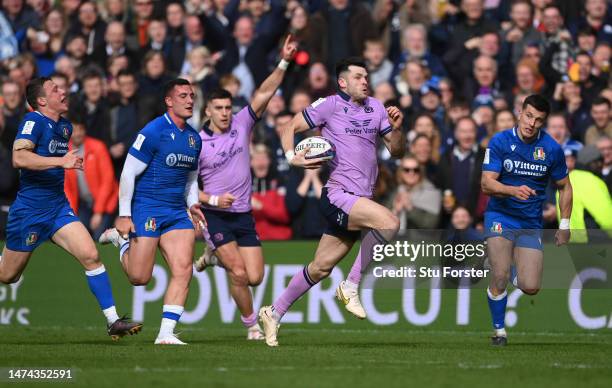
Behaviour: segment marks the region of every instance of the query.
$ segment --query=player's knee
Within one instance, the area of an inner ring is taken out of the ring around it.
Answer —
[[[131,284],[135,286],[143,286],[148,284],[151,278],[151,275],[143,274],[136,274],[132,275],[129,275],[128,277]]]
[[[15,274],[8,274],[4,272],[0,271],[0,283],[6,284],[10,284],[17,283],[21,277],[21,273]]]
[[[97,249],[93,247],[83,252],[79,259],[83,266],[89,270],[99,267],[100,262],[99,261],[99,255]]]
[[[260,273],[249,273],[248,275],[249,281],[249,285],[255,287],[253,286],[257,286],[261,284],[263,280],[263,275],[264,277],[263,271]]]
[[[536,287],[532,287],[530,288],[521,288],[521,291],[526,294],[529,295],[536,295],[539,291],[540,289]]]
[[[191,279],[193,272],[193,267],[191,263],[192,262],[187,262],[183,265],[174,265],[171,270],[171,277],[189,281],[189,279]]]
[[[242,266],[235,266],[230,270],[229,275],[232,282],[235,286],[245,286],[249,285],[249,278],[246,269]]]

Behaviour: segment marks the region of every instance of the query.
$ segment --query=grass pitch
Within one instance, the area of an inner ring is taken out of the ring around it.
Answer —
[[[154,386],[205,387],[358,387],[367,386],[396,387],[419,386],[480,387],[609,387],[612,380],[612,334],[511,333],[507,348],[490,347],[486,332],[369,329],[313,328],[303,325],[281,328],[279,348],[268,348],[263,342],[246,342],[242,328],[186,328],[181,337],[190,343],[185,347],[159,347],[152,344],[156,334],[156,327],[149,327],[141,334],[112,343],[101,328],[55,327],[21,328],[0,328],[1,348],[0,365],[4,367],[51,367],[76,369],[74,385],[92,387],[150,387]]]

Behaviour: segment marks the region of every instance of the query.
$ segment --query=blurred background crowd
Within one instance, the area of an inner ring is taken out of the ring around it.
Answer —
[[[282,86],[253,132],[251,166],[253,178],[253,211],[259,236],[265,240],[318,238],[326,225],[317,203],[329,171],[288,168],[277,130],[314,100],[335,93],[334,62],[351,54],[365,57],[370,75],[371,95],[404,111],[407,154],[402,160],[393,160],[382,144],[378,151],[380,172],[374,199],[387,206],[400,218],[402,230],[446,228],[479,232],[488,198],[480,192],[481,165],[487,143],[496,132],[513,127],[523,99],[531,93],[543,93],[554,107],[545,130],[563,146],[574,186],[574,215],[584,227],[612,229],[612,139],[612,88],[609,77],[612,39],[612,3],[605,0],[187,0],[112,0],[102,1],[0,0],[0,235],[2,239],[8,210],[18,190],[18,172],[11,166],[11,148],[18,126],[25,112],[24,89],[30,78],[47,75],[70,93],[69,117],[75,128],[71,144],[85,157],[84,172],[67,171],[65,190],[73,207],[95,236],[113,223],[117,210],[118,179],[127,151],[142,126],[162,112],[161,86],[172,77],[187,77],[196,87],[196,104],[190,124],[199,129],[205,121],[202,96],[217,85],[232,93],[236,112],[247,104],[252,94],[278,62],[279,47],[288,33],[299,43],[299,50]],[[543,214],[547,227],[556,228],[555,190],[551,187]]]

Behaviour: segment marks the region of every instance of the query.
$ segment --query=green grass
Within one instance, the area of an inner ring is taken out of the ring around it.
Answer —
[[[141,334],[113,343],[105,333],[103,319],[87,287],[82,269],[67,255],[53,244],[44,244],[34,255],[17,292],[0,285],[0,323],[0,369],[8,367],[73,368],[77,370],[73,386],[94,387],[300,387],[334,387],[349,388],[367,386],[388,387],[553,387],[610,387],[612,379],[612,328],[588,331],[577,326],[568,310],[568,289],[546,289],[535,297],[522,296],[513,310],[518,316],[517,325],[509,329],[509,347],[493,348],[489,343],[490,319],[483,288],[471,290],[468,326],[456,323],[457,296],[454,290],[442,290],[441,312],[429,326],[418,327],[408,322],[402,309],[404,297],[400,288],[375,289],[375,305],[380,313],[398,312],[400,319],[391,326],[377,326],[369,321],[359,321],[343,313],[345,323],[333,324],[323,311],[318,324],[284,324],[279,335],[280,348],[268,348],[264,343],[247,342],[236,312],[231,323],[221,323],[220,303],[228,303],[218,295],[218,279],[209,271],[210,304],[204,319],[191,325],[179,324],[182,339],[190,344],[185,347],[162,347],[152,345],[160,323],[161,299],[147,303],[144,317],[145,329]],[[116,249],[101,246],[101,256],[110,275],[119,312],[132,314],[134,292],[118,265]],[[308,261],[315,249],[315,242],[265,243],[264,249],[267,265],[302,264]],[[581,297],[584,313],[591,317],[610,316],[612,301],[610,288],[585,291]],[[421,314],[428,310],[430,290],[418,290],[416,308]],[[303,313],[304,320],[312,317],[307,295],[290,310]],[[197,282],[193,282],[186,311],[194,309],[200,297]],[[29,325],[20,325],[14,317],[5,323],[9,312],[26,311]],[[270,279],[263,289],[263,304],[269,304],[274,298]],[[544,273],[553,274],[554,265],[565,267],[558,254]],[[345,274],[353,260],[345,260],[340,266]],[[22,383],[18,386],[40,386],[45,383]],[[7,386],[6,382],[0,375],[0,386]],[[328,279],[322,288],[332,287]]]
[[[181,337],[190,343],[185,347],[157,347],[152,344],[157,329],[150,326],[140,335],[112,343],[99,328],[62,327],[14,328],[0,328],[1,344],[0,365],[20,367],[71,367],[77,370],[75,383],[80,386],[95,387],[145,386],[292,387],[418,386],[479,387],[538,387],[551,386],[560,387],[595,386],[608,387],[612,378],[612,334],[511,333],[509,347],[491,348],[485,332],[369,329],[314,328],[306,326],[286,325],[280,332],[280,348],[268,348],[263,342],[248,342],[243,338],[244,330],[229,328],[186,328]]]

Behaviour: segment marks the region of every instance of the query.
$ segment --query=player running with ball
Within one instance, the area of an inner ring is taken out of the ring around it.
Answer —
[[[60,116],[68,111],[68,100],[65,92],[49,78],[42,77],[31,80],[26,89],[26,100],[35,111],[26,114],[20,125],[13,146],[13,165],[20,170],[20,188],[15,202],[11,205],[8,218],[6,245],[0,257],[0,281],[5,284],[18,282],[35,248],[49,239],[75,257],[84,268],[89,288],[96,298],[108,322],[108,334],[115,340],[128,334],[135,334],[141,330],[143,324],[130,322],[127,318],[118,318],[108,275],[100,260],[94,243],[86,228],[75,215],[69,204],[64,192],[64,169],[83,170],[83,159],[77,155],[77,151],[68,151],[68,143],[72,133],[72,123]]]
[[[120,259],[124,270],[133,285],[146,285],[151,279],[158,245],[170,269],[171,276],[164,300],[161,328],[154,344],[185,345],[174,333],[174,329],[183,311],[192,274],[193,251],[195,239],[194,226],[203,221],[198,199],[197,166],[201,143],[198,133],[185,122],[193,115],[194,92],[190,83],[182,78],[167,82],[164,88],[164,100],[168,112],[148,123],[140,132],[129,151],[120,179],[119,214],[115,229],[109,229],[100,238],[101,243],[111,242],[120,248]],[[194,219],[192,224],[188,210]]]
[[[205,124],[201,133],[202,147],[199,164],[199,172],[204,190],[200,195],[207,224],[205,235],[209,251],[196,262],[196,269],[201,271],[208,265],[214,264],[211,259],[218,259],[230,276],[230,292],[241,314],[241,319],[247,330],[247,339],[259,340],[264,338],[257,320],[257,314],[253,308],[252,296],[249,286],[256,286],[261,283],[264,273],[264,260],[260,242],[256,232],[251,210],[252,179],[250,169],[250,155],[249,148],[252,129],[265,110],[270,100],[282,82],[287,68],[296,51],[297,46],[288,35],[281,52],[282,61],[254,94],[251,103],[232,117],[232,97],[230,93],[222,89],[209,92],[206,103],[206,115],[211,119]],[[210,250],[214,251],[213,257]]]
[[[553,138],[541,130],[550,111],[549,103],[540,95],[531,95],[524,101],[516,126],[495,135],[491,140],[485,154],[481,184],[483,192],[491,196],[485,215],[485,228],[491,272],[491,276],[487,294],[494,327],[493,345],[506,345],[507,339],[504,323],[507,300],[506,288],[514,259],[517,273],[516,284],[525,294],[534,295],[540,290],[543,264],[541,233],[542,225],[542,207],[546,197],[545,190],[550,178],[555,182],[559,190],[560,224],[555,237],[557,245],[568,243],[570,237],[569,220],[572,208],[572,191],[563,150]]]
[[[371,248],[374,244],[384,244],[395,236],[399,227],[398,219],[386,208],[371,200],[378,172],[376,147],[378,136],[382,137],[392,156],[397,158],[402,156],[405,148],[400,128],[404,117],[397,107],[385,108],[381,102],[368,96],[368,76],[365,63],[360,58],[350,58],[337,63],[336,74],[339,90],[338,94],[319,99],[301,113],[297,114],[282,132],[281,141],[290,165],[308,168],[317,168],[325,162],[326,158],[304,159],[308,148],[294,154],[294,134],[317,127],[322,128],[322,136],[332,141],[336,147],[336,157],[330,161],[330,177],[322,192],[320,206],[328,222],[328,227],[321,238],[313,260],[292,278],[287,288],[273,304],[262,308],[258,314],[263,324],[267,346],[278,346],[277,336],[280,321],[291,305],[312,287],[330,274],[333,268],[350,250],[362,231],[367,231],[361,245],[359,253],[346,280],[341,283],[336,291],[337,297],[344,303],[347,310],[362,320],[366,315],[357,295],[362,273],[372,259]]]

